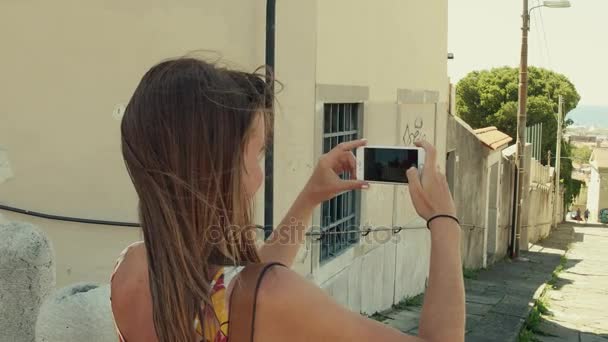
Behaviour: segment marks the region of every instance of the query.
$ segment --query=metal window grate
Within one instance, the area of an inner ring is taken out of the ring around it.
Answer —
[[[337,255],[359,240],[359,235],[356,231],[359,223],[359,194],[354,191],[349,191],[340,194],[332,199],[323,203],[321,207],[321,232],[320,261],[325,261]],[[360,119],[359,115],[360,103],[333,103],[324,105],[323,152],[327,152],[340,143],[356,139],[360,137]],[[349,173],[341,174],[341,178],[349,178]]]

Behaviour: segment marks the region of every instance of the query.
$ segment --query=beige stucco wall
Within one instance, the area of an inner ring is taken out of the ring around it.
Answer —
[[[553,203],[552,201],[554,196],[551,190],[535,188],[537,189],[530,189],[528,202],[530,207],[528,212],[527,223],[524,224],[524,229],[526,233],[521,235],[524,239],[527,234],[527,239],[528,243],[535,243],[538,241],[543,239],[549,235],[552,223]],[[524,245],[522,243],[522,249],[527,250]]]
[[[375,1],[355,0],[317,0],[318,9],[317,83],[368,85],[370,89],[370,101],[394,101],[396,88],[406,88],[439,90],[441,102],[447,102],[448,81],[447,70],[447,1],[411,1],[389,0]]]
[[[578,208],[580,208],[583,213],[587,207],[587,202],[588,192],[587,183],[586,183],[581,186],[581,188],[579,194],[575,199],[571,205],[571,207],[574,211]]]
[[[599,212],[603,209],[608,208],[608,169],[598,167],[597,161],[591,161],[591,172],[589,181],[587,183],[587,195],[586,204],[590,211],[590,222],[599,222]],[[581,207],[581,212],[584,212],[585,208]],[[576,210],[576,207],[572,210]]]
[[[119,121],[111,116],[116,107],[126,103],[144,71],[164,58],[202,49],[216,51],[233,66],[250,71],[264,62],[264,1],[200,1],[182,0],[168,4],[157,0],[128,2],[110,1],[81,4],[62,0],[49,5],[40,1],[0,4],[0,38],[4,43],[4,62],[0,66],[1,121],[0,146],[10,157],[13,177],[0,185],[0,203],[53,214],[110,220],[136,221],[136,197],[122,163],[119,147]],[[276,38],[276,77],[281,83],[275,125],[275,194],[274,223],[278,223],[307,179],[320,154],[317,148],[320,127],[315,116],[322,104],[316,93],[319,85],[361,86],[369,89],[364,104],[364,134],[372,144],[405,144],[403,134],[417,130],[437,145],[440,155],[445,155],[447,96],[447,1],[316,1],[277,1]],[[294,267],[315,280],[341,302],[356,311],[374,312],[423,290],[428,269],[428,233],[423,229],[404,230],[393,238],[400,241],[381,244],[363,241],[340,259],[320,266],[313,247],[303,248]],[[5,214],[9,219],[31,221],[47,232],[56,248],[58,287],[78,281],[106,281],[115,257],[124,246],[140,237],[138,229],[50,221],[17,214]],[[410,228],[424,227],[414,213],[406,187],[373,186],[362,198],[362,222],[377,226],[405,225]],[[263,190],[257,195],[257,222],[262,224]],[[218,54],[204,51],[195,55],[213,60]]]
[[[316,6],[315,1],[278,1],[276,9],[276,34],[275,69],[277,78],[282,84],[278,89],[274,134],[274,225],[278,224],[311,174],[316,161],[313,150],[315,123],[314,117],[315,109],[315,58],[316,34],[315,30]],[[303,248],[294,267],[303,274],[310,272],[310,255]]]
[[[599,193],[598,210],[602,210],[603,209],[608,208],[608,169],[601,168],[599,173],[600,179]]]
[[[381,1],[318,1],[316,68],[317,84],[368,87],[369,96],[365,103],[363,117],[363,132],[370,145],[410,145],[409,133],[424,137],[437,145],[440,156],[445,155],[447,116],[447,1],[422,2],[385,0]],[[401,226],[410,228],[392,236],[387,243],[385,234],[376,233],[377,238],[362,238],[359,244],[317,268],[313,267],[313,278],[340,302],[349,306],[352,310],[370,313],[387,308],[405,297],[416,295],[424,289],[428,268],[429,247],[428,234],[411,206],[407,187],[372,184],[371,188],[363,193],[361,201],[361,223],[371,228]],[[438,158],[443,168],[444,158]]]
[[[0,184],[0,203],[31,210],[60,215],[119,221],[136,221],[136,197],[121,158],[119,132],[120,121],[111,116],[117,105],[126,104],[143,73],[154,64],[168,57],[179,56],[194,50],[209,50],[194,55],[212,60],[220,56],[234,66],[250,71],[264,63],[264,2],[243,0],[235,1],[204,1],[180,0],[169,3],[161,1],[97,1],[79,2],[60,0],[55,2],[33,1],[12,1],[0,3],[0,40],[2,44],[2,62],[0,68],[0,144],[9,156],[13,177]],[[11,218],[32,222],[47,232],[55,246],[57,257],[58,287],[79,280],[106,281],[115,257],[125,245],[138,237],[137,229],[69,223],[32,218],[27,216],[5,214]]]

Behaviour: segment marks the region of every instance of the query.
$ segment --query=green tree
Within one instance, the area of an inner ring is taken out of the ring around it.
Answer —
[[[572,156],[572,160],[580,164],[584,164],[589,163],[590,155],[591,157],[592,149],[589,147],[584,145],[579,147],[573,145],[571,148]]]
[[[502,67],[489,70],[474,71],[458,82],[456,89],[456,111],[458,115],[474,128],[494,126],[516,139],[517,129],[517,124],[519,69],[510,67]],[[555,156],[557,124],[554,114],[558,112],[558,96],[563,95],[565,105],[564,116],[578,105],[580,97],[574,85],[563,75],[543,68],[529,67],[528,75],[527,126],[543,122],[543,126],[541,150],[541,162],[547,165],[547,152],[552,150],[552,156]],[[565,201],[569,204],[578,192],[571,178],[572,165],[570,159],[562,159],[561,168],[561,176],[566,189]],[[562,142],[562,156],[566,157],[570,156],[571,150],[569,144]],[[573,122],[566,120],[563,130]],[[550,164],[555,164],[553,159]]]

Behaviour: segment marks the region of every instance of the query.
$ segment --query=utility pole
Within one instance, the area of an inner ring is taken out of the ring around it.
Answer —
[[[516,156],[517,160],[516,164],[517,170],[516,206],[515,227],[512,237],[512,245],[511,257],[516,259],[519,255],[519,246],[522,223],[522,211],[523,197],[527,185],[524,181],[524,161],[526,138],[526,127],[527,115],[526,111],[527,99],[528,77],[528,49],[529,13],[528,0],[523,0],[523,5],[522,18],[523,22],[522,29],[521,54],[519,76],[519,80],[518,97],[519,101],[517,119],[517,152]]]
[[[557,124],[557,136],[556,151],[555,174],[554,199],[554,207],[553,211],[555,220],[556,221],[554,227],[561,222],[562,218],[557,218],[557,214],[559,211],[558,203],[558,199],[560,195],[560,167],[561,153],[562,133],[563,111],[563,96],[559,95],[558,105]]]

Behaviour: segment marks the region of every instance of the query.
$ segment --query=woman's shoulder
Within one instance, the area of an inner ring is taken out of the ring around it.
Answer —
[[[132,338],[135,336],[146,336],[146,340],[155,341],[156,339],[153,326],[152,313],[152,305],[149,287],[148,269],[145,245],[140,242],[131,245],[125,249],[118,259],[114,272],[111,279],[111,308],[116,323],[121,333]]]
[[[121,253],[118,256],[115,263],[114,272],[120,267],[127,256],[127,255],[131,255],[136,254],[139,256],[143,253],[145,256],[145,245],[143,241],[137,241],[132,243],[123,249]]]
[[[256,322],[261,325],[260,331],[271,331],[276,335],[283,335],[287,336],[306,332],[304,336],[312,333],[315,325],[320,317],[319,313],[334,301],[314,283],[287,267],[271,267],[266,273],[260,284],[259,290],[257,295]]]
[[[276,265],[267,270],[262,280],[258,294],[258,297],[262,299],[269,300],[286,295],[293,294],[293,290],[300,288],[307,288],[307,285],[312,284],[310,281],[289,268],[278,265]]]
[[[136,242],[125,248],[118,258],[111,279],[111,289],[113,297],[124,294],[124,298],[134,298],[130,295],[134,293],[140,293],[141,290],[148,289],[148,267],[145,246],[143,242]]]
[[[410,341],[404,335],[379,323],[361,316],[358,312],[354,312],[339,304],[317,285],[310,280],[285,267],[272,267],[262,281],[258,294],[256,313],[256,335],[260,340],[271,341],[282,341],[288,339],[292,341],[324,340],[341,341],[364,340],[400,341]]]
[[[131,279],[145,275],[147,278],[147,261],[145,244],[141,241],[136,242],[131,244],[124,249],[119,255],[116,261],[114,269],[111,278],[111,283],[114,283],[116,278],[119,278],[119,282],[129,279]]]

